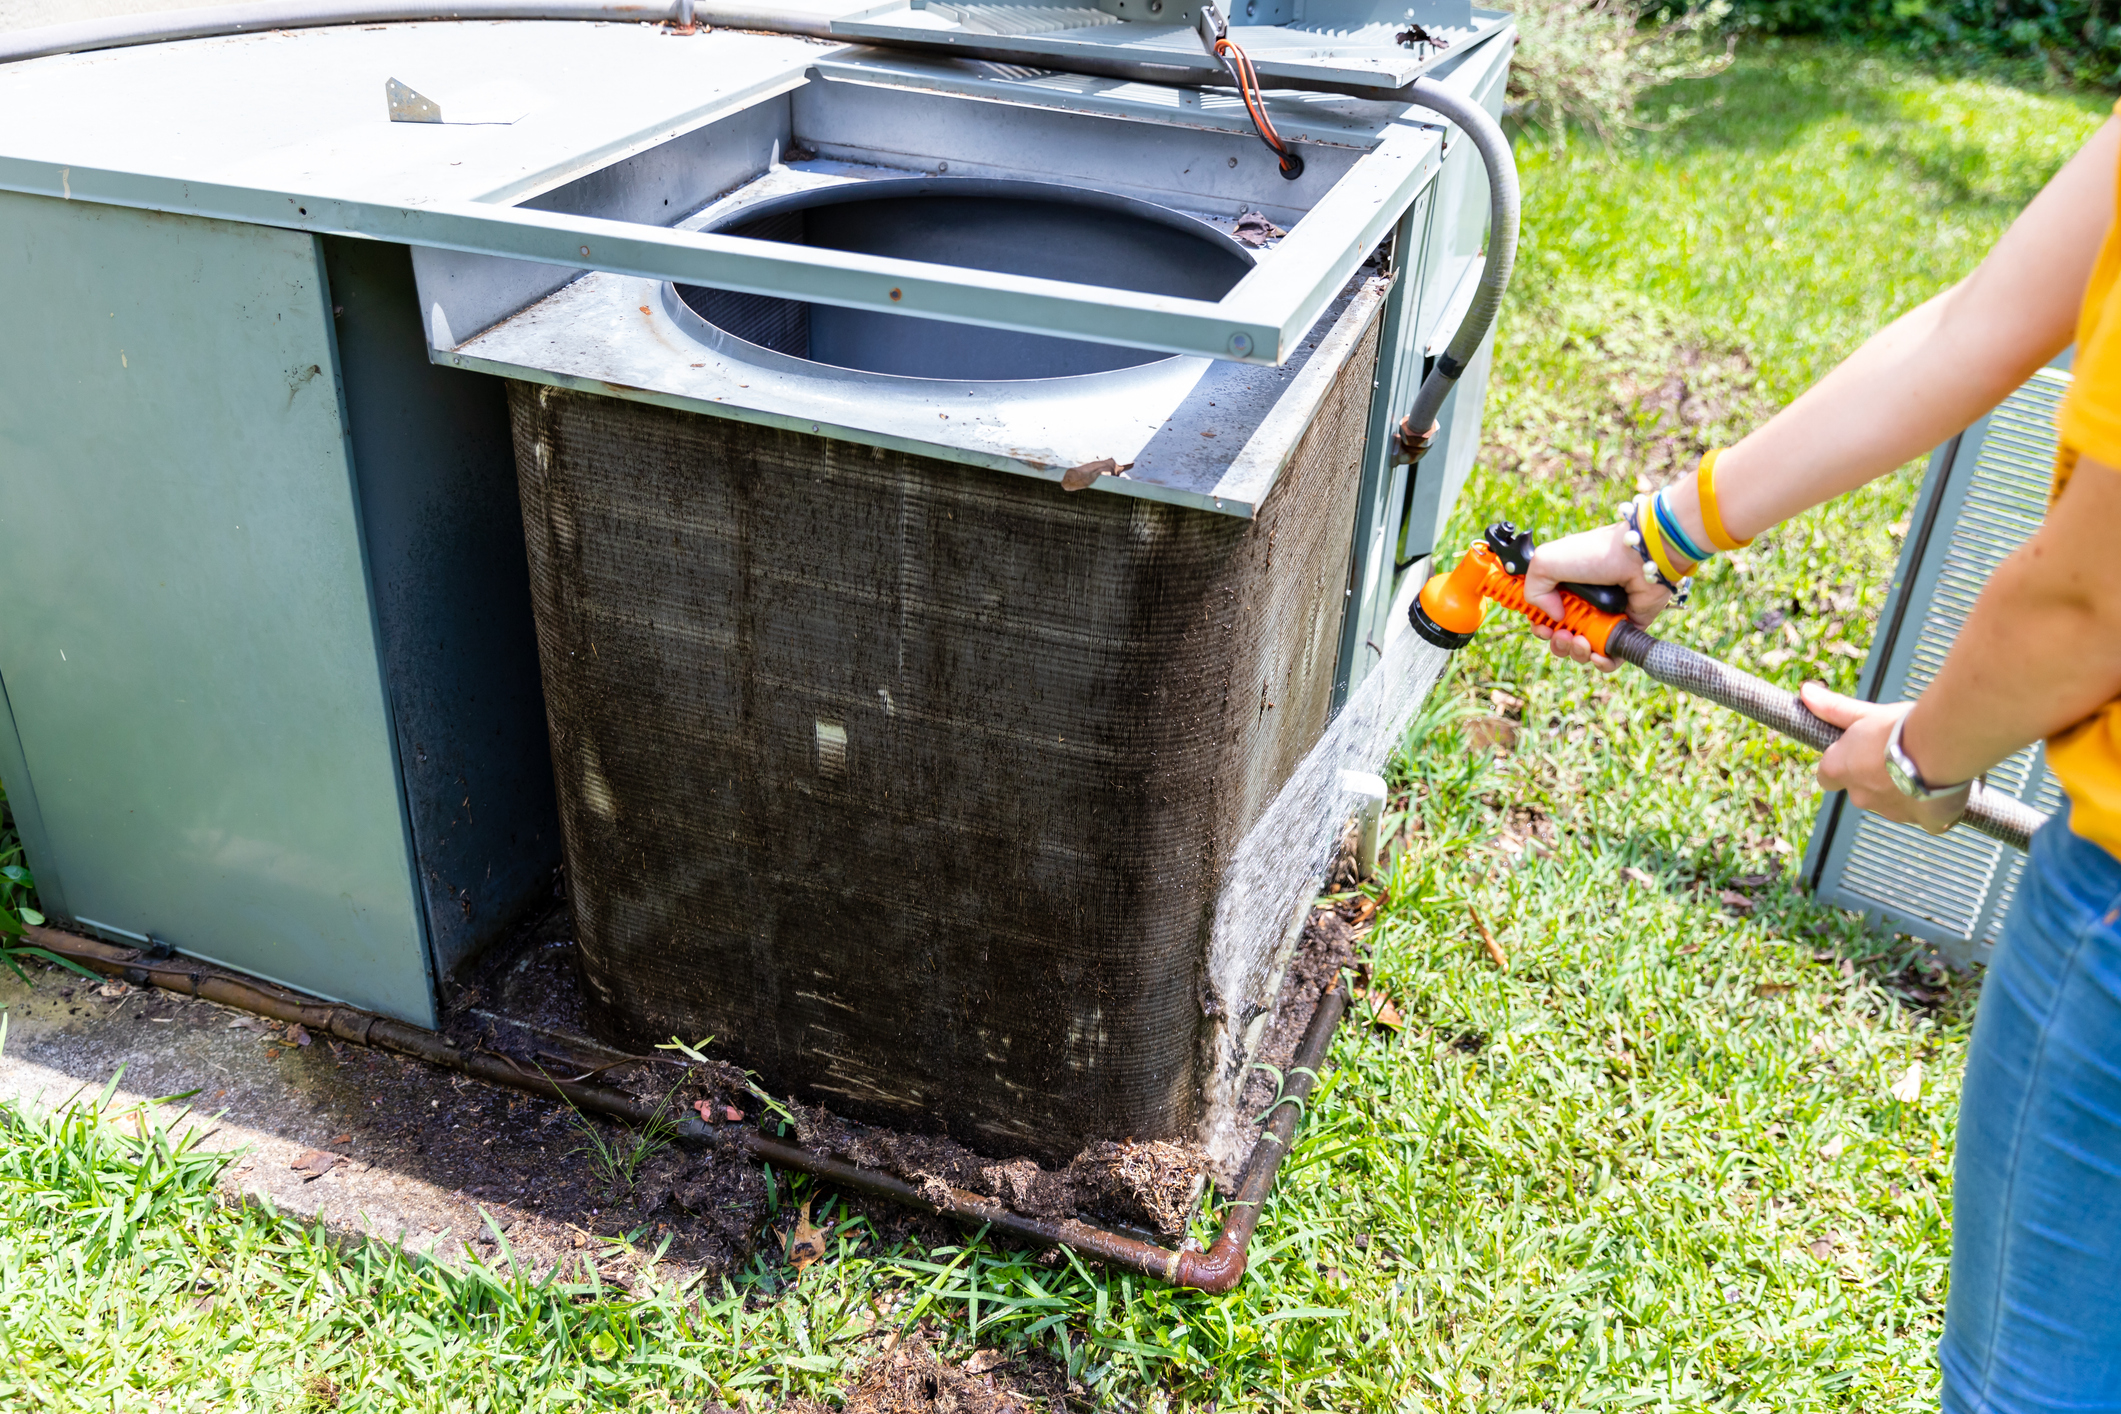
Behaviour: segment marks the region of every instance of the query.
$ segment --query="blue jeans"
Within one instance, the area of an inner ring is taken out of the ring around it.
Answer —
[[[2071,833],[2060,817],[2038,832],[2005,929],[1982,983],[1957,1128],[1950,1288],[1940,1354],[1945,1414],[2018,1414],[2022,1411],[2121,1411],[2121,860]]]

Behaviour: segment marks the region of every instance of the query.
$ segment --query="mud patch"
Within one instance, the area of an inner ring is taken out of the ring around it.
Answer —
[[[916,1336],[869,1360],[845,1396],[841,1414],[1027,1414],[1031,1411],[1063,1407],[1068,1390],[1065,1375],[1051,1359],[1032,1353],[1010,1355],[998,1350],[979,1350],[957,1365],[943,1362],[926,1339]],[[829,1414],[828,1406],[808,1400],[789,1405],[789,1414]]]
[[[1170,1241],[1181,1237],[1205,1183],[1205,1155],[1195,1146],[1168,1141],[1099,1141],[1089,1146],[1064,1169],[1046,1169],[1028,1157],[997,1162],[945,1138],[904,1133],[854,1124],[820,1108],[790,1104],[800,1142],[808,1148],[854,1164],[889,1172],[921,1187],[930,1201],[942,1205],[952,1187],[997,1199],[1027,1216],[1054,1218],[1076,1216],[1138,1228]]]
[[[1260,1116],[1273,1101],[1279,1089],[1273,1075],[1287,1070],[1325,992],[1346,968],[1360,967],[1359,946],[1377,912],[1377,902],[1361,894],[1338,903],[1319,905],[1312,910],[1287,973],[1274,1015],[1254,1058],[1255,1066],[1272,1067],[1272,1071],[1254,1068],[1247,1081],[1241,1102],[1246,1116]]]

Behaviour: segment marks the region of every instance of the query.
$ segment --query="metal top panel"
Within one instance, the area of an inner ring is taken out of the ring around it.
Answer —
[[[0,67],[0,189],[399,243],[573,270],[600,271],[1267,365],[1282,362],[1436,167],[1439,129],[1423,110],[1276,95],[1270,102],[1317,155],[1319,173],[1257,200],[1289,202],[1295,223],[1270,279],[1248,279],[1212,302],[674,229],[669,222],[537,208],[542,195],[824,79],[823,60],[843,84],[869,55],[809,39],[726,30],[680,37],[652,25],[482,20],[282,31],[45,58]],[[926,80],[904,59],[875,64],[881,85],[988,102],[1067,108],[1066,85],[969,62]],[[1233,114],[1138,82],[1083,93],[1082,122],[1116,119],[1236,139]],[[518,94],[513,122],[390,122],[385,86],[394,79],[451,109],[499,81]]]
[[[0,154],[9,159],[378,202],[512,201],[685,132],[734,105],[800,81],[806,66],[836,47],[799,37],[724,31],[678,38],[649,25],[560,22],[468,22],[280,31],[63,56],[0,67]],[[384,87],[390,78],[441,96],[491,84],[500,75],[530,94],[529,109],[514,123],[390,122]]]

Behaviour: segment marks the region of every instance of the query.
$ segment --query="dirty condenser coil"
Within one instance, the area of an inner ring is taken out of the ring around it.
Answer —
[[[1093,1138],[1188,1136],[1199,1119],[1205,951],[1217,866],[1310,746],[1328,717],[1375,343],[1374,326],[1340,370],[1320,416],[1255,520],[1129,497],[1085,494],[983,468],[615,399],[517,384],[512,397],[546,692],[580,949],[595,1028],[630,1045],[733,1036],[769,1088],[809,1095],[852,1117],[919,1128],[944,1114],[962,1141],[1065,1162]]]

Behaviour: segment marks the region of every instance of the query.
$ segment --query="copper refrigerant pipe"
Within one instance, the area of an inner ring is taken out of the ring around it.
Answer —
[[[711,1125],[693,1116],[673,1121],[679,1139],[825,1179],[839,1186],[1000,1232],[1029,1244],[1060,1245],[1138,1274],[1217,1295],[1233,1288],[1245,1272],[1249,1242],[1349,996],[1343,981],[1325,991],[1287,1072],[1289,1083],[1253,1152],[1219,1234],[1207,1252],[1176,1250],[1095,1224],[1027,1217],[986,1196],[950,1187],[947,1202],[934,1202],[923,1189],[890,1174],[850,1164],[735,1124]],[[138,949],[116,946],[51,927],[25,927],[24,941],[97,973],[242,1010],[350,1043],[386,1050],[492,1083],[553,1099],[637,1125],[650,1123],[657,1107],[613,1086],[556,1080],[522,1068],[495,1052],[465,1050],[436,1032],[353,1007],[329,1003],[180,957],[157,961]]]

